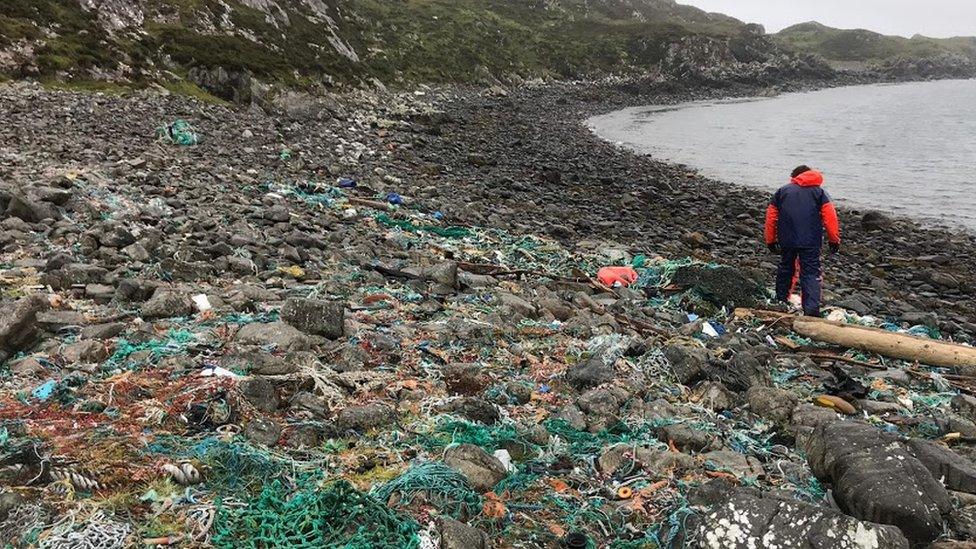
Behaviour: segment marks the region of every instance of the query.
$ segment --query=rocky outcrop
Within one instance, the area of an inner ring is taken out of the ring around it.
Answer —
[[[668,46],[661,64],[661,74],[673,80],[703,84],[734,83],[766,84],[792,78],[809,79],[831,78],[835,73],[826,62],[814,56],[795,54],[776,45],[759,27],[745,27],[736,36],[729,38],[719,38],[699,35],[684,37]]]
[[[816,429],[807,446],[809,464],[815,475],[832,486],[834,498],[844,511],[859,519],[896,526],[914,543],[931,542],[942,534],[946,516],[951,508],[951,502],[945,488],[898,437],[881,431],[873,426],[851,421],[835,421],[821,425]]]
[[[257,85],[249,71],[231,70],[219,66],[217,67],[194,67],[189,71],[187,76],[188,80],[217,97],[237,104],[250,104],[255,98],[255,86]]]
[[[878,548],[895,549],[909,549],[910,543],[897,528],[858,520],[827,508],[804,504],[793,500],[781,499],[746,488],[734,488],[721,481],[714,481],[695,490],[688,499],[703,508],[697,535],[698,546],[708,549],[742,549],[762,547],[776,547],[858,549]]]
[[[960,55],[944,54],[930,57],[917,58],[901,57],[874,66],[870,69],[888,78],[899,80],[917,80],[976,77],[976,60]]]

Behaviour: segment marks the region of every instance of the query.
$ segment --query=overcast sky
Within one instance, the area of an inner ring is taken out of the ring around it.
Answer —
[[[964,36],[976,36],[976,0],[678,0],[679,3],[697,6],[707,11],[724,13],[746,21],[764,24],[768,32],[776,32],[793,24],[815,20],[830,26],[841,28],[865,28],[887,34],[911,36],[917,33],[935,37]]]

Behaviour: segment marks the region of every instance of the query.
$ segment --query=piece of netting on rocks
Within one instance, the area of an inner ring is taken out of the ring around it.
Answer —
[[[78,521],[76,515],[68,514],[41,536],[36,546],[42,549],[118,549],[134,546],[134,540],[130,539],[133,533],[132,525],[119,521],[98,510],[86,520]]]
[[[171,329],[162,337],[139,343],[132,343],[123,338],[118,341],[115,351],[105,364],[113,366],[125,363],[131,355],[143,352],[148,352],[154,360],[184,353],[190,345],[197,341],[197,336],[192,331]]]
[[[468,421],[451,416],[442,416],[437,419],[435,428],[430,433],[426,433],[420,437],[419,444],[429,451],[439,450],[453,444],[472,444],[485,448],[500,448],[504,443],[521,440],[514,424],[502,422],[489,426]]]
[[[248,444],[214,439],[208,439],[192,448],[192,454],[208,467],[208,473],[206,479],[209,486],[219,491],[237,492],[243,490],[254,490],[282,474],[283,465],[265,450]]]
[[[667,419],[641,422],[630,425],[622,420],[597,433],[576,429],[565,420],[559,419],[549,419],[542,424],[550,434],[558,437],[568,445],[568,449],[574,456],[586,456],[599,455],[606,447],[621,443],[654,446],[665,450],[667,446],[658,439],[656,433],[661,427],[674,423],[674,420]]]
[[[215,437],[193,440],[170,437],[157,437],[157,440],[147,446],[147,453],[156,456],[164,456],[172,460],[184,459],[193,461],[197,466],[203,468],[203,480],[207,487],[219,493],[228,493],[237,494],[241,492],[256,493],[273,480],[289,478],[312,472],[319,467],[315,462],[302,462],[292,459],[286,455],[277,454],[263,447],[255,446],[239,439],[227,440]]]
[[[39,503],[27,503],[16,507],[10,510],[6,519],[0,523],[0,540],[15,547],[35,545],[39,534],[47,522],[49,511]]]
[[[302,490],[289,497],[290,489],[277,480],[266,486],[258,498],[243,507],[229,507],[218,504],[213,529],[212,544],[220,548],[251,548],[286,547],[294,549],[413,549],[419,546],[419,525],[411,519],[401,516],[372,497],[357,490],[348,482],[340,481],[324,487]]]
[[[190,146],[197,145],[200,140],[199,136],[187,121],[180,119],[168,124],[160,127],[156,129],[156,138],[174,144],[185,146]]]
[[[442,227],[434,225],[417,225],[405,220],[395,220],[384,214],[379,214],[375,219],[380,223],[389,227],[395,227],[408,232],[425,232],[432,233],[445,238],[464,238],[471,235],[470,231],[463,227]]]
[[[468,517],[478,514],[482,505],[482,497],[472,489],[466,479],[460,473],[440,462],[427,462],[413,465],[398,477],[371,491],[371,495],[375,496],[379,501],[386,502],[392,506],[409,505],[419,498],[454,518]]]

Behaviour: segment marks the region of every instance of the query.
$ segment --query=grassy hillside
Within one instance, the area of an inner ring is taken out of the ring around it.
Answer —
[[[385,82],[471,82],[513,75],[567,77],[643,70],[660,60],[667,45],[687,35],[732,36],[745,26],[740,22],[665,0],[350,0],[103,0],[99,9],[84,9],[80,0],[6,0],[0,4],[0,73],[13,77],[30,76],[62,79],[87,78],[94,74],[115,75],[133,81],[150,80],[167,71],[181,76],[194,65],[248,71],[262,78],[287,81],[320,80],[355,83],[376,76]]]
[[[895,36],[888,36],[862,29],[846,30],[833,28],[813,22],[792,26],[776,34],[776,38],[785,45],[800,51],[820,55],[829,61],[842,62],[882,62],[902,58],[915,59],[945,55],[960,55],[970,59],[976,59],[976,38],[961,38],[937,39],[921,36],[910,38]]]

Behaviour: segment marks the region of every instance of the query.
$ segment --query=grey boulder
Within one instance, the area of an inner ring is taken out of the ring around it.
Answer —
[[[698,489],[690,498],[692,502],[704,507],[697,530],[697,546],[706,549],[750,549],[762,547],[809,549],[909,549],[909,542],[897,528],[858,520],[827,508],[810,505],[787,499],[781,499],[746,488],[733,488],[720,481],[713,481]]]
[[[470,444],[461,444],[447,449],[445,453],[444,462],[450,467],[461,473],[468,481],[474,489],[482,493],[489,491],[499,482],[507,476],[507,472],[503,464],[495,457],[478,446]]]
[[[290,325],[308,334],[334,339],[341,338],[344,334],[344,316],[345,306],[342,302],[311,299],[305,299],[291,298],[286,301],[281,312],[281,318]]]
[[[908,539],[917,544],[929,543],[939,537],[944,529],[945,517],[951,509],[950,498],[945,488],[896,436],[882,431],[872,426],[852,421],[835,421],[818,426],[808,441],[806,448],[811,469],[818,478],[831,483],[834,498],[842,510],[858,519],[898,526]]]

